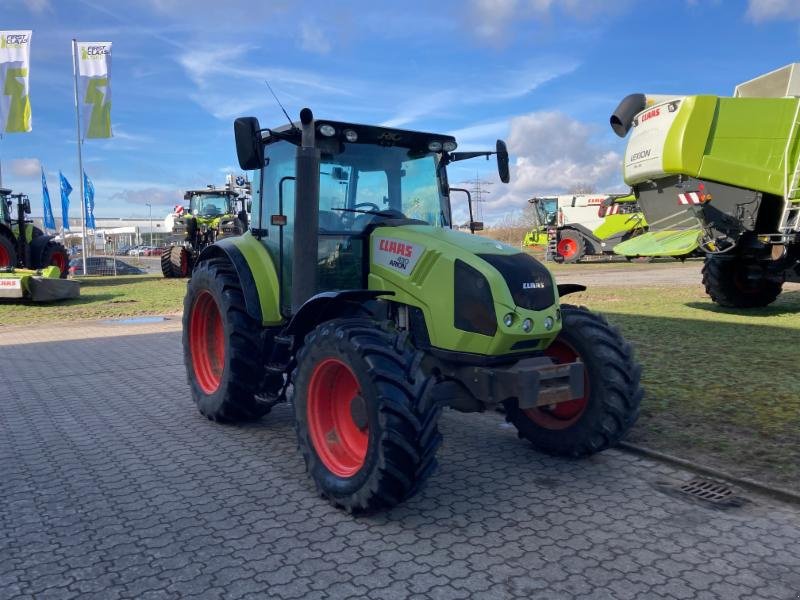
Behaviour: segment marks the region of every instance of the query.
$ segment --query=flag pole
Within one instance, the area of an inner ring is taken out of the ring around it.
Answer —
[[[82,148],[80,118],[80,107],[78,93],[78,66],[77,41],[74,37],[72,40],[73,62],[74,86],[74,98],[76,114],[76,120],[77,140],[80,192],[81,216],[82,261],[83,273],[87,274],[87,269],[86,256],[87,252],[86,237],[86,232],[85,228],[86,224],[83,171],[82,160]]]

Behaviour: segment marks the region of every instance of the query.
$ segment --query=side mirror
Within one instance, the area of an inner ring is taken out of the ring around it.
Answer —
[[[25,197],[23,201],[24,213],[26,214],[30,214],[31,210],[30,201],[28,197]]]
[[[484,229],[484,223],[479,221],[472,221],[470,224],[470,228],[472,233],[476,232],[477,231],[483,231]]]
[[[252,200],[248,200],[246,203],[246,212],[248,213],[252,213]]]
[[[504,183],[508,183],[510,179],[509,166],[509,158],[506,143],[502,140],[497,140],[496,145],[497,164],[500,180]]]
[[[238,160],[240,167],[244,170],[260,170],[264,165],[264,147],[262,139],[260,126],[257,118],[253,117],[243,117],[235,119],[234,126],[235,140]]]

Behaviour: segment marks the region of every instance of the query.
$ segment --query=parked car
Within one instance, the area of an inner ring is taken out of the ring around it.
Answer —
[[[144,271],[119,259],[104,257],[86,257],[87,274],[92,275],[123,275],[144,274]],[[82,259],[72,259],[69,264],[69,273],[72,275],[84,275]]]

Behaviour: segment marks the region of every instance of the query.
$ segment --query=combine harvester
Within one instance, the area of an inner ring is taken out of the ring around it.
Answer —
[[[611,117],[611,128],[622,138],[632,129],[624,164],[625,181],[632,186],[650,225],[650,232],[617,246],[615,251],[626,256],[686,254],[700,248],[706,255],[702,281],[711,299],[723,306],[745,308],[767,306],[779,296],[784,281],[800,281],[800,81],[800,63],[792,64],[736,86],[733,97],[698,96],[652,96],[636,93],[625,98]]]
[[[647,224],[634,196],[629,194],[571,194],[554,197],[534,198],[528,201],[535,205],[536,226],[526,235],[523,245],[530,246],[547,244],[548,254],[555,262],[574,263],[588,256],[611,257],[616,245],[641,234],[647,230]]]

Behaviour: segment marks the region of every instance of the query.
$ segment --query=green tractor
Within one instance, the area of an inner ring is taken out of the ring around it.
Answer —
[[[163,275],[168,278],[188,277],[201,251],[216,241],[227,237],[240,235],[246,231],[248,226],[248,217],[239,192],[229,187],[220,189],[210,186],[205,189],[186,191],[183,198],[188,202],[188,209],[181,205],[177,207],[171,236],[161,255],[161,266]]]
[[[641,398],[640,367],[618,331],[588,309],[560,303],[560,296],[586,288],[578,285],[556,285],[547,269],[531,256],[511,246],[453,230],[446,166],[451,162],[496,154],[501,181],[509,181],[508,154],[501,140],[493,152],[457,152],[453,136],[315,119],[308,108],[301,110],[299,122],[264,130],[252,116],[234,121],[238,159],[242,169],[255,171],[252,226],[244,235],[220,240],[202,250],[192,273],[184,303],[183,346],[190,392],[200,412],[212,421],[231,422],[259,419],[279,402],[291,399],[299,448],[318,491],[333,504],[355,513],[389,508],[414,494],[432,473],[441,438],[436,426],[443,406],[471,413],[504,406],[507,420],[538,449],[558,456],[588,456],[616,444],[637,418]]]
[[[54,236],[47,235],[25,216],[31,212],[29,196],[22,194],[12,194],[11,190],[0,187],[0,268],[19,268],[35,270],[50,266],[58,267],[61,278],[67,278],[69,263],[68,253],[63,245],[55,241]],[[16,206],[16,216],[12,216],[12,206]]]
[[[698,96],[648,96],[636,93],[625,98],[611,116],[611,128],[622,138],[632,129],[624,162],[624,178],[633,188],[650,225],[650,232],[619,245],[614,251],[627,256],[685,255],[699,249],[706,255],[702,280],[711,300],[722,306],[740,308],[765,307],[779,296],[784,281],[800,281],[800,85],[800,63],[795,63],[736,86],[733,97]]]

